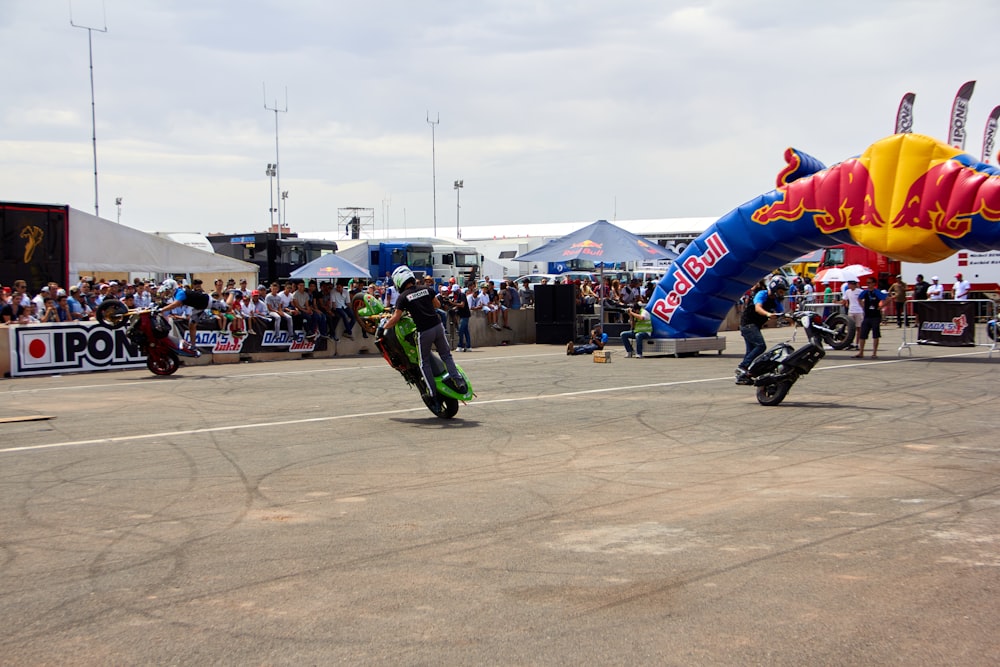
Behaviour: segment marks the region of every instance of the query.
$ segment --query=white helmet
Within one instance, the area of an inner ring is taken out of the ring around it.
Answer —
[[[787,280],[783,276],[777,275],[771,278],[767,286],[769,291],[773,291],[779,289],[787,291],[789,286]]]
[[[415,280],[416,277],[412,270],[406,265],[401,265],[394,270],[391,275],[391,279],[398,290],[402,291],[404,284],[411,280]]]
[[[177,281],[172,279],[165,279],[161,285],[158,291],[162,294],[169,294],[171,297],[177,289],[178,285]]]

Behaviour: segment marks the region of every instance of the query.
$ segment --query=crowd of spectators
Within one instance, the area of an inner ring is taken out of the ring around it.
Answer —
[[[2,311],[0,321],[6,325],[93,320],[99,306],[108,299],[121,301],[130,308],[161,307],[161,314],[175,321],[193,337],[197,330],[226,330],[238,337],[255,334],[253,320],[259,320],[279,334],[284,330],[291,339],[300,328],[310,340],[325,337],[336,342],[342,336],[353,341],[357,319],[351,304],[355,295],[362,291],[383,302],[391,311],[396,294],[390,283],[357,280],[329,282],[293,280],[249,287],[245,279],[216,279],[208,289],[199,278],[188,283],[169,280],[160,283],[137,279],[131,282],[103,281],[83,277],[68,288],[51,281],[32,295],[25,280],[16,280],[12,286],[1,286]],[[520,291],[513,281],[494,281],[487,276],[484,281],[470,282],[463,288],[453,279],[436,287],[429,276],[426,283],[437,291],[442,308],[439,313],[446,328],[450,321],[461,335],[459,350],[470,351],[469,322],[472,317],[482,316],[490,327],[500,331],[509,328],[508,311],[531,305],[533,293],[526,282]],[[369,337],[364,327],[359,327],[362,337]],[[201,300],[187,295],[205,294]]]

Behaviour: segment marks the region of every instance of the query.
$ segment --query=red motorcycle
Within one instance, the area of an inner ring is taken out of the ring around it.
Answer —
[[[126,337],[146,355],[146,367],[156,375],[171,375],[178,369],[180,361],[178,357],[183,356],[196,358],[202,356],[197,347],[185,340],[171,336],[172,324],[154,308],[130,309],[122,302],[115,300],[101,302],[96,310],[95,317],[101,325],[114,329],[126,326]]]

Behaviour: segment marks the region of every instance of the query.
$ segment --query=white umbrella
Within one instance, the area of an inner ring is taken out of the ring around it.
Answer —
[[[850,265],[845,267],[836,267],[824,269],[816,273],[813,278],[813,282],[846,282],[850,280],[857,280],[859,277],[872,274],[872,270],[862,265]]]

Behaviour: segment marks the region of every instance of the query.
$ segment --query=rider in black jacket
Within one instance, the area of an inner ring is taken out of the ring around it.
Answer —
[[[388,330],[396,325],[402,317],[404,310],[410,313],[416,326],[420,365],[427,389],[428,396],[432,397],[436,395],[433,371],[431,367],[431,347],[435,348],[448,370],[450,377],[454,378],[456,390],[465,394],[466,386],[455,364],[444,328],[437,312],[441,305],[433,286],[417,285],[415,276],[411,269],[405,265],[393,270],[392,279],[399,292],[394,312],[383,327]]]
[[[736,369],[736,384],[753,384],[747,376],[747,369],[752,361],[767,349],[761,330],[768,320],[783,312],[782,300],[787,292],[788,288],[787,280],[781,276],[772,276],[767,285],[767,290],[762,290],[756,293],[751,301],[747,303],[741,316],[740,332],[745,341],[746,349],[745,356]]]

